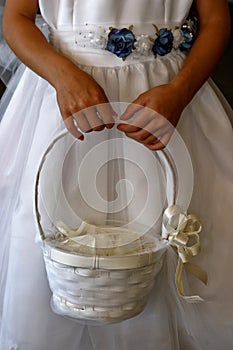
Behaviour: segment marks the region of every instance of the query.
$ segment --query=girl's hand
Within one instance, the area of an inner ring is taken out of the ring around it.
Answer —
[[[119,124],[118,129],[124,132],[129,137],[143,144],[151,150],[159,150],[165,147],[172,135],[174,129],[177,125],[183,109],[185,107],[184,96],[182,96],[182,91],[179,91],[174,83],[169,83],[151,89],[143,93],[134,101],[127,108],[120,119],[126,121],[134,116],[134,119],[127,124]]]
[[[68,70],[64,69],[56,79],[54,86],[56,87],[58,104],[67,129],[76,137],[82,140],[84,137],[82,133],[93,131],[100,131],[105,128],[111,128],[114,123],[113,115],[116,115],[109,103],[104,91],[91,76],[86,73],[71,63],[68,63]]]

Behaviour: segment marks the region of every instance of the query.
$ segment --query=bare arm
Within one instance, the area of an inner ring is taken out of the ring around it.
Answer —
[[[199,30],[198,36],[187,57],[181,69],[175,78],[167,84],[152,88],[139,96],[127,110],[121,118],[125,120],[129,119],[140,107],[134,105],[135,104],[147,107],[157,112],[165,118],[159,118],[157,114],[153,117],[147,117],[146,113],[142,111],[134,121],[136,126],[143,125],[143,128],[121,124],[118,128],[127,134],[126,135],[146,145],[149,149],[156,150],[164,148],[172,134],[172,130],[171,125],[176,126],[183,110],[210,75],[221,57],[227,43],[230,31],[230,20],[227,0],[194,0],[198,14]]]
[[[176,85],[178,89],[182,88],[185,92],[184,101],[185,106],[189,102],[202,85],[209,77],[219,61],[222,55],[228,41],[230,30],[230,19],[228,7],[226,0],[195,0],[195,2],[199,17],[199,30],[198,37],[189,53],[187,58],[182,68],[177,76],[172,83]]]
[[[34,22],[38,7],[38,0],[7,0],[6,3],[3,20],[3,30],[6,41],[18,57],[23,62],[35,72],[50,82],[54,86],[56,86],[56,82],[57,74],[63,64],[69,64],[65,58],[53,50],[40,30],[36,27]],[[54,62],[58,63],[55,66]]]
[[[55,51],[35,24],[35,18],[38,7],[38,0],[7,0],[6,3],[3,21],[3,27],[4,35],[8,44],[19,58],[24,63],[39,75],[45,79],[56,89],[58,104],[63,118],[66,122],[67,128],[76,136],[80,138],[81,134],[77,132],[70,116],[77,115],[79,127],[82,131],[99,130],[103,130],[103,125],[101,125],[96,113],[91,113],[90,116],[84,116],[76,113],[87,107],[109,102],[102,88],[96,82],[93,78],[74,65],[71,61],[61,54]],[[102,111],[104,121],[106,126],[111,128],[112,118],[112,111],[106,107],[106,110]]]

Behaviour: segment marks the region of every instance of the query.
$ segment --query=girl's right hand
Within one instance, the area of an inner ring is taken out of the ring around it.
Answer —
[[[76,137],[83,138],[82,132],[86,132],[94,130],[101,130],[106,127],[110,128],[114,122],[113,117],[114,113],[103,90],[92,77],[80,69],[65,56],[53,48],[41,31],[35,24],[35,19],[38,8],[38,0],[7,0],[4,11],[3,24],[3,29],[6,41],[22,62],[40,76],[46,80],[56,89],[57,99],[61,114],[69,131]]]
[[[91,76],[77,67],[72,63],[68,62],[68,70],[65,66],[55,79],[55,84],[54,84],[57,94],[57,100],[63,119],[68,130],[76,137],[82,140],[84,137],[83,133],[94,131],[100,131],[104,129],[113,127],[114,123],[113,116],[116,114],[109,103],[104,91]]]

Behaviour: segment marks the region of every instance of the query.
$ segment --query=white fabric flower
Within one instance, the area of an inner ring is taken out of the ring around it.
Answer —
[[[152,43],[148,35],[145,35],[143,34],[139,36],[136,39],[135,45],[135,49],[133,53],[135,59],[136,58],[142,56],[147,56],[151,55]]]
[[[178,49],[178,48],[182,41],[182,34],[180,28],[175,28],[173,31],[172,29],[173,39],[174,37],[173,44],[174,49]]]

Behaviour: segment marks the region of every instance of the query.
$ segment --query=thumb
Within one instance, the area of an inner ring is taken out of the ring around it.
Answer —
[[[136,100],[129,104],[124,112],[121,116],[120,119],[123,120],[127,120],[133,117],[135,113],[144,108],[144,106],[140,104],[139,103],[139,99],[136,99]]]

